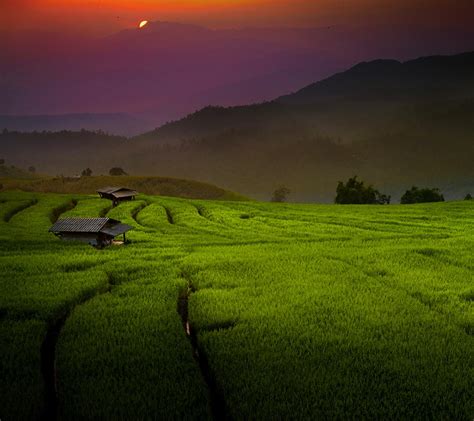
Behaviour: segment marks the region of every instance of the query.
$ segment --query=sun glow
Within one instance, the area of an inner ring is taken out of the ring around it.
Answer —
[[[141,29],[145,27],[148,23],[148,21],[146,20],[144,20],[139,23],[139,28]]]

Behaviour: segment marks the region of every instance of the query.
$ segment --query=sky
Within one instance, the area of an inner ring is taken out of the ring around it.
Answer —
[[[144,19],[152,21],[169,21],[198,24],[215,28],[261,26],[281,26],[298,27],[342,25],[362,26],[379,25],[414,25],[428,27],[467,29],[471,26],[474,13],[474,1],[470,0],[223,0],[138,0],[132,1],[114,0],[0,0],[0,26],[11,30],[38,29],[70,30],[92,34],[109,34],[121,29],[132,28]]]
[[[428,55],[461,53],[474,50],[474,0],[134,0],[0,0],[0,95],[0,115],[44,115],[49,114],[126,112],[152,119],[155,124],[179,117],[207,105],[236,105],[270,100],[347,69],[359,62],[383,58],[406,60]],[[161,22],[171,22],[204,26],[216,30],[206,31],[191,25],[169,25]],[[141,20],[151,21],[143,32],[137,29]],[[261,32],[262,27],[273,29]]]

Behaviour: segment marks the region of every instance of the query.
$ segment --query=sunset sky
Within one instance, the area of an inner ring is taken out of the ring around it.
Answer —
[[[467,29],[471,25],[474,14],[474,2],[470,0],[461,0],[454,2],[450,0],[206,0],[183,0],[179,1],[163,0],[114,1],[110,0],[0,0],[0,22],[2,29],[66,29],[94,34],[106,34],[122,29],[136,26],[141,19],[194,23],[216,28],[254,26],[294,26],[353,25],[357,26],[372,25],[418,25],[431,27]]]
[[[0,75],[0,114],[36,115],[68,113],[125,112],[149,116],[155,124],[179,117],[209,104],[236,105],[270,100],[347,69],[359,62],[383,58],[406,60],[428,55],[461,53],[474,50],[474,0],[141,0],[0,0]],[[150,21],[141,34],[137,26],[144,20]],[[194,25],[215,29],[210,32]]]

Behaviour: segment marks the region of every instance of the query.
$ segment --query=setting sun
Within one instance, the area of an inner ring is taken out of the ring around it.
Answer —
[[[146,20],[144,20],[139,23],[139,28],[141,29],[145,27],[148,23],[148,21]]]

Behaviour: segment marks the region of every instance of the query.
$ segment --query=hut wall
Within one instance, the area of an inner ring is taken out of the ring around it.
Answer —
[[[69,241],[78,241],[86,243],[94,246],[98,245],[99,239],[99,235],[96,233],[62,233],[60,236],[62,240]]]

